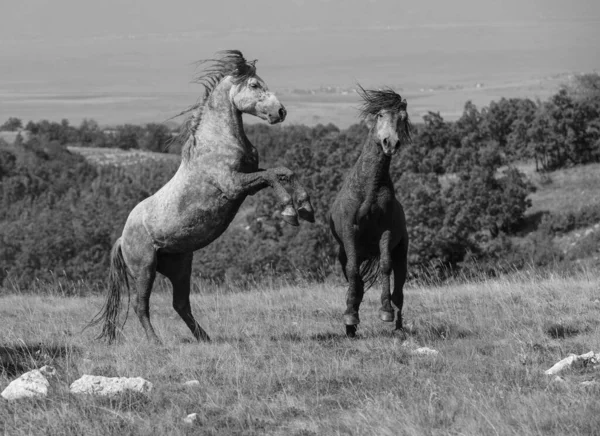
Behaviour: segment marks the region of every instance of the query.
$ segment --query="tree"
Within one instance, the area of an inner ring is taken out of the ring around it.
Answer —
[[[127,150],[128,149],[135,149],[139,148],[139,144],[138,139],[141,130],[139,126],[128,124],[116,127],[116,134],[114,139],[114,143],[116,147]]]
[[[418,130],[416,135],[413,134],[413,140],[409,143],[403,146],[400,151],[400,157],[392,164],[401,172],[408,171],[425,174],[432,172],[441,175],[446,172],[444,161],[445,157],[450,151],[460,147],[460,139],[453,129],[451,124],[445,122],[439,113],[427,112],[429,113],[423,116],[424,123]]]
[[[146,124],[146,125],[139,141],[139,148],[145,150],[156,152],[166,152],[169,143],[172,139],[171,133],[167,126],[163,124],[153,123]],[[134,146],[129,148],[135,148]]]
[[[15,117],[11,117],[1,126],[0,127],[0,131],[17,131],[23,127],[23,124],[21,119]]]

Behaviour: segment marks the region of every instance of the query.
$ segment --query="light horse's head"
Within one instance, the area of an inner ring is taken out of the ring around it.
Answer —
[[[230,91],[230,97],[233,104],[240,112],[253,115],[265,120],[270,124],[275,124],[284,121],[287,114],[286,110],[275,95],[268,88],[265,82],[257,74],[252,74],[246,80],[240,81],[235,81]],[[249,68],[255,71],[254,61],[248,64]]]
[[[241,52],[237,50],[228,50],[217,53],[221,55],[216,59],[211,59],[207,61],[210,65],[197,80],[205,86],[205,101],[217,89],[227,90],[227,94],[231,105],[240,112],[256,116],[272,124],[284,121],[287,112],[276,96],[268,88],[266,84],[256,73],[256,60],[249,62],[245,59]]]
[[[402,99],[401,96],[390,89],[378,90],[366,90],[359,85],[358,93],[362,97],[364,101],[360,109],[361,116],[365,121],[370,130],[370,134],[382,149],[383,153],[387,156],[391,156],[396,153],[402,143],[410,142],[411,136],[411,126],[407,111],[407,104],[406,99]]]

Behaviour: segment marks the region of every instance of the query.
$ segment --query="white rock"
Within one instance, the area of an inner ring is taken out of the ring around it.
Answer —
[[[200,384],[201,383],[197,380],[189,380],[184,383],[185,386],[193,387],[194,386],[199,386]]]
[[[434,356],[440,354],[437,350],[426,347],[421,347],[411,351],[411,354],[416,355],[423,355]]]
[[[73,382],[70,386],[71,393],[89,394],[112,397],[127,391],[137,392],[146,394],[150,392],[153,387],[152,383],[140,377],[131,378],[123,377],[109,377],[89,375],[83,375],[81,378]]]
[[[591,387],[600,386],[600,384],[598,381],[594,380],[589,380],[591,381],[585,381],[580,383],[581,386],[586,387]]]
[[[193,424],[197,419],[197,413],[190,413],[185,419],[184,417],[184,422],[188,424]]]
[[[23,374],[18,378],[12,381],[4,390],[1,394],[2,397],[8,400],[15,400],[23,398],[41,397],[45,397],[48,392],[49,382],[43,374],[41,370],[36,369]],[[44,370],[50,368],[54,371],[53,367],[43,367]]]
[[[595,355],[593,351],[580,355],[571,354],[567,357],[558,362],[549,369],[545,371],[545,375],[553,375],[571,367],[574,363],[579,362],[583,362],[584,365],[590,364],[594,364],[600,361],[600,353]]]

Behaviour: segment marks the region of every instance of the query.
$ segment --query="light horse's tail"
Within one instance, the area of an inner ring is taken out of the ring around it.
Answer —
[[[110,264],[108,294],[104,305],[91,322],[85,328],[93,326],[103,323],[102,330],[97,339],[107,339],[109,344],[114,342],[117,336],[117,322],[121,307],[121,290],[125,287],[129,293],[129,284],[127,266],[123,257],[121,247],[121,237],[115,243],[111,251]],[[127,318],[125,318],[124,325]]]

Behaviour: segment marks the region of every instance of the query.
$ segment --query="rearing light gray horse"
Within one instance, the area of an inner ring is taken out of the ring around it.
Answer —
[[[117,321],[121,304],[121,291],[131,283],[137,294],[132,303],[149,341],[160,342],[150,322],[149,313],[149,299],[157,270],[169,279],[173,287],[173,306],[197,339],[208,341],[209,336],[193,317],[189,300],[191,271],[193,252],[208,245],[224,232],[235,216],[245,198],[267,187],[273,187],[283,208],[282,217],[288,223],[298,226],[298,217],[314,223],[314,212],[307,192],[297,181],[293,172],[287,168],[259,169],[257,151],[245,134],[242,121],[242,113],[254,115],[272,124],[283,122],[287,111],[256,73],[255,62],[247,62],[238,50],[219,52],[219,58],[211,60],[198,80],[205,88],[204,99],[190,110],[189,136],[183,148],[181,165],[172,179],[153,195],[139,203],[130,213],[121,236],[112,247],[108,297],[103,308],[89,325],[104,323],[100,337],[112,342],[117,336]],[[289,183],[295,191],[297,210],[291,197],[281,183]]]

